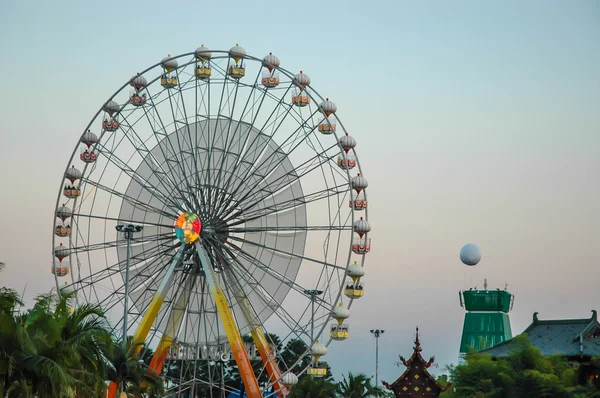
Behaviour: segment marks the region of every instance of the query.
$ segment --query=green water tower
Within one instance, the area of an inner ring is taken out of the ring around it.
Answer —
[[[512,310],[514,300],[514,296],[506,290],[487,290],[487,280],[485,280],[484,286],[484,290],[471,289],[459,292],[460,304],[467,312],[465,316],[459,352],[462,357],[473,349],[478,350],[489,348],[512,338],[512,332],[508,312]]]

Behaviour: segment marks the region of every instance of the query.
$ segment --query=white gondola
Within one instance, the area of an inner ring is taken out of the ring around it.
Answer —
[[[235,79],[239,79],[245,76],[245,67],[241,64],[233,64],[229,66],[228,71],[228,75],[233,78]]]
[[[234,61],[229,66],[227,72],[229,76],[235,79],[239,79],[245,76],[245,68],[243,64],[243,59],[246,55],[246,50],[237,44],[229,50],[229,55]]]
[[[354,168],[357,164],[357,162],[353,155],[349,154],[345,155],[347,156],[340,155],[338,156],[337,163],[340,168],[344,170],[349,170]]]
[[[357,143],[355,139],[347,134],[346,132],[346,134],[339,139],[339,143],[342,149],[347,153],[352,149],[356,147]]]
[[[362,216],[360,219],[355,221],[353,225],[353,231],[358,234],[360,238],[371,230],[371,227],[367,220],[364,220]]]
[[[82,136],[80,140],[83,144],[85,144],[88,148],[92,145],[97,143],[98,141],[98,137],[93,133],[89,130],[87,130]]]
[[[275,56],[271,53],[270,54],[264,57],[261,64],[271,72],[276,68],[280,67],[280,60]]]
[[[278,71],[273,71],[271,72],[267,70],[262,71],[262,77],[261,82],[264,87],[269,88],[273,88],[278,86],[280,82],[279,73]]]
[[[62,204],[62,205],[58,207],[56,213],[57,217],[61,219],[64,223],[64,221],[72,216],[72,210],[64,204]]]
[[[67,259],[60,260],[58,259],[53,259],[52,263],[51,264],[51,273],[59,277],[63,277],[67,275],[69,272],[69,260]]]
[[[352,240],[352,250],[355,254],[362,255],[366,254],[366,253],[370,252],[371,246],[371,239],[369,238],[361,238],[357,239]]]
[[[298,377],[293,373],[288,371],[281,376],[281,382],[284,386],[289,388],[297,384],[298,382]]]
[[[361,211],[367,208],[368,204],[367,200],[366,200],[364,192],[362,192],[358,194],[353,193],[352,196],[353,197],[349,204],[349,206],[353,208],[354,210]]]
[[[112,118],[107,118],[103,120],[102,124],[102,128],[106,131],[112,132],[117,130],[119,127],[119,123],[116,119],[111,117]]]
[[[196,78],[201,80],[205,80],[209,79],[212,75],[212,70],[208,64],[203,64],[205,65],[198,65],[195,69],[195,76]]]
[[[301,91],[303,90],[310,85],[311,81],[310,77],[306,74],[304,74],[301,70],[300,73],[295,76],[293,80],[293,83],[298,87],[299,87]]]
[[[327,135],[331,134],[336,131],[337,125],[337,119],[332,115],[333,116],[323,118],[319,123],[317,128],[320,133]]]
[[[55,234],[60,237],[66,237],[71,235],[72,229],[69,223],[57,223],[55,227]]]
[[[75,184],[73,183],[78,180],[82,177],[82,174],[80,170],[76,169],[74,165],[72,165],[72,167],[68,169],[65,173],[65,178],[71,182],[71,184]]]
[[[66,256],[67,258],[70,254],[70,249],[62,244],[61,242],[58,246],[54,248],[54,253],[55,257],[59,259],[61,262]]]
[[[311,348],[309,352],[311,356],[313,356],[314,360],[313,364],[309,368],[307,371],[308,374],[317,377],[322,377],[326,375],[327,371],[326,367],[319,363],[320,358],[326,354],[328,350],[326,346],[322,344],[317,340]]]
[[[364,283],[362,282],[355,283],[355,282],[350,283],[350,282],[346,284],[344,291],[344,295],[347,297],[352,299],[356,299],[360,298],[364,296]]]
[[[130,80],[130,85],[135,88],[136,92],[138,92],[147,86],[147,82],[146,78],[138,74]]]
[[[63,195],[69,199],[73,199],[79,197],[81,194],[81,190],[78,186],[72,185],[65,185],[63,189]]]
[[[210,50],[202,44],[201,47],[197,48],[195,52],[195,57],[202,63],[204,63],[212,58],[212,54]]]
[[[334,340],[338,341],[342,341],[348,339],[349,337],[349,326],[346,324],[332,324],[330,330],[330,337]]]
[[[308,106],[310,102],[310,98],[305,91],[297,89],[293,89],[295,90],[292,90],[292,104],[299,107],[303,107]]]
[[[337,111],[337,106],[333,102],[328,99],[330,98],[326,98],[326,100],[320,104],[319,109],[326,117],[330,117],[331,115]]]
[[[117,112],[119,111],[120,107],[116,102],[111,100],[105,104],[103,108],[105,112],[112,116],[113,115]]]
[[[147,102],[147,98],[146,94],[141,94],[138,92],[133,92],[130,96],[130,103],[135,106],[138,107],[142,106]]]
[[[173,76],[163,75],[160,80],[160,85],[166,89],[171,89],[177,87],[178,83],[178,80],[176,76]]]
[[[85,163],[94,163],[97,159],[97,154],[92,150],[90,150],[86,148],[80,153],[80,160],[84,162]]]
[[[168,73],[170,73],[178,67],[178,61],[175,59],[171,58],[170,53],[168,56],[162,59],[161,64],[164,70]]]
[[[354,190],[359,194],[363,190],[368,187],[368,181],[363,177],[359,174],[351,180],[351,185]]]

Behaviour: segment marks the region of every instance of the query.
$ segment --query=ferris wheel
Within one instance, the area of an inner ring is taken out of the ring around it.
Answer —
[[[306,72],[292,73],[281,67],[277,56],[252,57],[238,44],[228,51],[212,51],[203,46],[190,53],[169,57],[130,78],[103,105],[78,137],[61,182],[54,219],[52,273],[61,292],[73,293],[77,303],[99,303],[106,312],[115,332],[133,336],[134,343],[144,343],[154,351],[149,367],[166,378],[169,391],[186,393],[223,385],[228,370],[239,375],[249,398],[259,397],[266,390],[283,397],[303,372],[322,377],[326,371],[322,358],[331,342],[349,338],[348,318],[352,301],[363,296],[364,259],[370,248],[365,179],[356,152],[357,141],[347,133],[338,116],[336,104],[318,94]],[[302,350],[291,364],[282,357],[283,348],[292,342]]]

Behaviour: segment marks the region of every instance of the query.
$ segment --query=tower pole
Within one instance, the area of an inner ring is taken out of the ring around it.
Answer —
[[[386,330],[378,329],[373,329],[369,331],[373,334],[374,334],[376,341],[376,371],[375,373],[376,383],[375,387],[378,387],[379,383],[378,382],[378,364],[379,360],[378,355],[378,342],[380,335],[384,333],[385,331]]]
[[[127,242],[126,249],[126,261],[125,280],[124,303],[123,328],[122,339],[124,346],[127,342],[127,335],[128,313],[129,278],[130,258],[130,247],[134,232],[140,232],[143,230],[143,226],[135,226],[130,224],[128,225],[118,225],[115,227],[118,232],[123,232],[125,238]],[[122,391],[125,391],[125,384],[123,381],[121,388]]]

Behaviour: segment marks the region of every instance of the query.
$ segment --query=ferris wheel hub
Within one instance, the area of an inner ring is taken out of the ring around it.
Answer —
[[[195,242],[199,238],[202,227],[202,223],[200,219],[197,214],[189,212],[180,214],[175,223],[175,234],[178,239],[183,243],[188,244]]]

